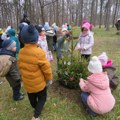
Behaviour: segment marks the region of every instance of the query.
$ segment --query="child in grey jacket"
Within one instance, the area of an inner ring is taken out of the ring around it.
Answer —
[[[89,30],[90,26],[90,24],[89,23],[85,23],[85,25],[84,23],[81,30],[82,32],[79,38],[78,43],[76,47],[76,49],[78,49],[79,50],[81,54],[81,58],[84,58],[89,61],[90,59],[90,57],[92,53],[92,48],[94,44],[94,40],[93,36],[90,32]]]

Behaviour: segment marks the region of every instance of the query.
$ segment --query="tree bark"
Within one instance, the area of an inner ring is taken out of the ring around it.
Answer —
[[[103,0],[100,0],[100,17],[99,28],[101,28],[102,22],[102,16],[103,4]]]

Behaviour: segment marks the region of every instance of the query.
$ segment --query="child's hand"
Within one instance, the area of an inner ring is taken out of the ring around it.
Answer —
[[[79,87],[82,81],[83,83],[83,78],[78,79],[80,80],[79,83]]]
[[[85,80],[82,78],[80,78],[80,81]]]
[[[82,51],[85,51],[87,49],[83,48]]]
[[[52,80],[47,80],[46,83],[47,88],[49,86],[53,83]]]

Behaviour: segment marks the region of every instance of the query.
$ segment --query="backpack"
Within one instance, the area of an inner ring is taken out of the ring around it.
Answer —
[[[0,77],[5,77],[9,71],[11,67],[12,63],[12,61],[10,61],[11,56],[7,55],[0,55]]]

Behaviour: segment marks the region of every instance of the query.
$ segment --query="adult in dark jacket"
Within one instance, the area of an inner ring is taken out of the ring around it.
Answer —
[[[20,22],[21,23],[25,22],[26,23],[29,25],[30,25],[30,20],[28,18],[27,14],[25,13],[24,12],[23,17]]]
[[[24,97],[24,95],[20,93],[21,85],[21,80],[17,65],[17,61],[15,57],[16,45],[15,41],[8,39],[10,40],[4,40],[2,44],[2,49],[0,49],[0,77],[6,77],[7,80],[12,88],[13,94],[13,98],[15,101],[20,100],[22,100]]]
[[[118,19],[117,20],[115,24],[117,30],[117,34],[120,34],[120,18]]]

